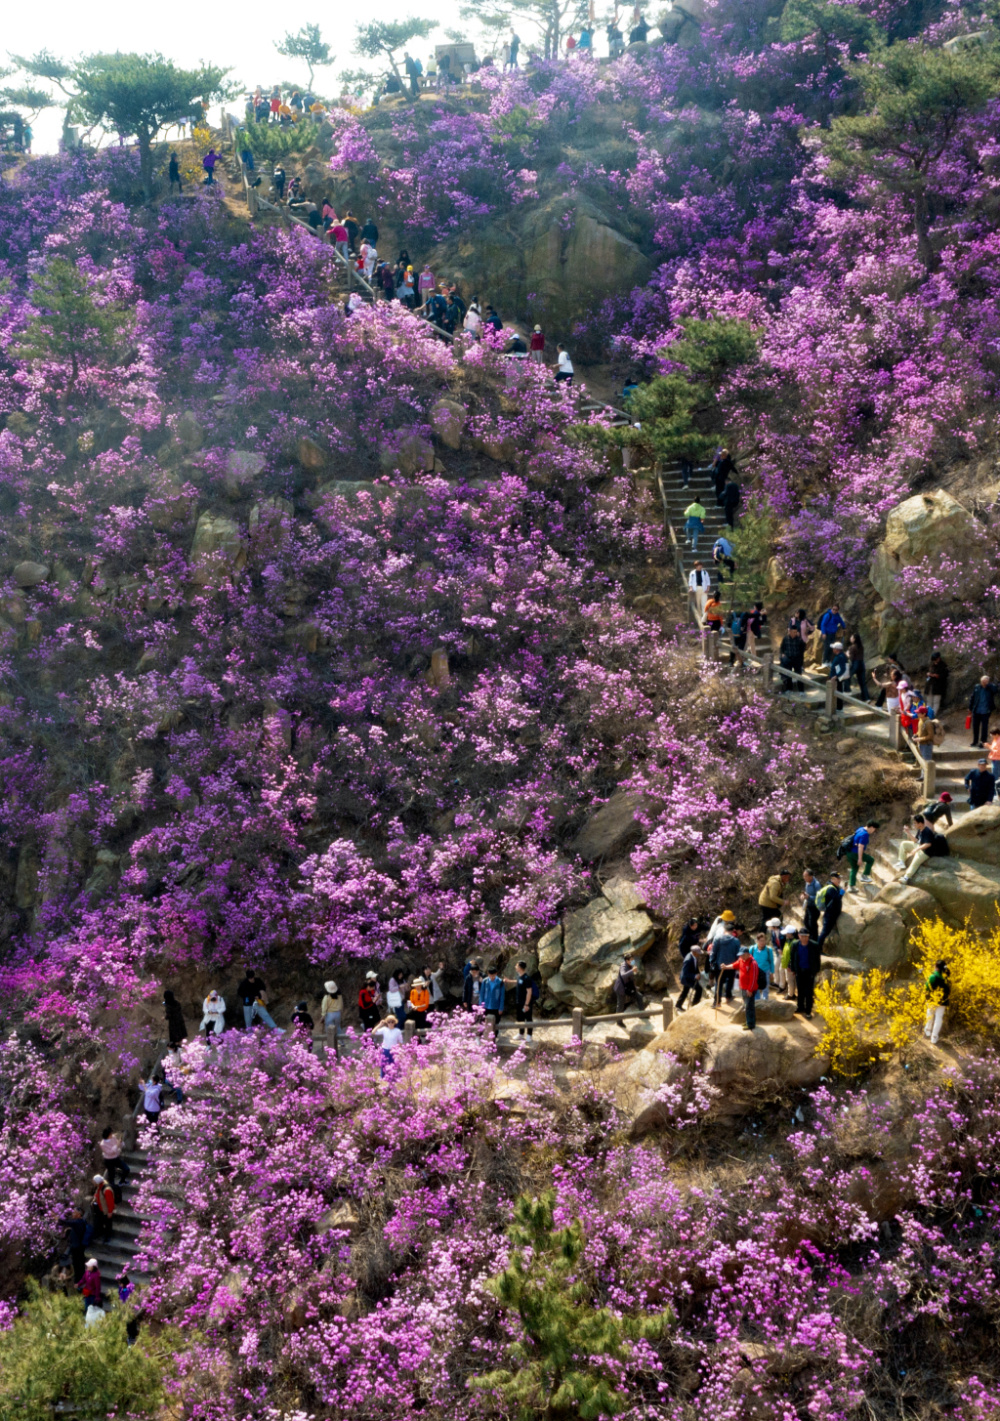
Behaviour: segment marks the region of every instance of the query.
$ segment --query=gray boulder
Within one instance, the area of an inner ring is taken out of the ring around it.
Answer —
[[[639,841],[643,831],[635,816],[642,803],[642,795],[633,792],[615,791],[605,805],[592,814],[569,846],[570,850],[589,862],[623,853]]]

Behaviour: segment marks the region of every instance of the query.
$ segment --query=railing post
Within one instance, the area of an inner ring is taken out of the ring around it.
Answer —
[[[901,726],[899,712],[890,712],[889,719],[889,743],[892,750],[899,751],[901,747]]]
[[[761,690],[769,692],[773,689],[773,663],[770,653],[762,653],[760,656],[761,670]]]
[[[583,1038],[583,1030],[584,1014],[582,1008],[574,1008],[572,1015],[572,1034],[573,1038],[582,1042]]]
[[[134,1150],[136,1141],[135,1128],[135,1114],[131,1111],[124,1111],[122,1117],[121,1136],[123,1149],[127,1151]]]
[[[408,1044],[412,1043],[417,1029],[415,1020],[411,1018],[407,1020],[404,1026],[404,1043]]]
[[[934,797],[935,793],[936,777],[936,766],[933,759],[923,761],[923,793],[925,797],[929,799]]]
[[[825,715],[832,718],[836,712],[836,678],[830,677],[827,681],[825,687]]]
[[[325,1054],[328,1055],[332,1051],[335,1059],[339,1059],[339,1032],[335,1026],[325,1027]]]
[[[662,1030],[666,1032],[674,1017],[674,1005],[672,1001],[669,997],[662,998]]]

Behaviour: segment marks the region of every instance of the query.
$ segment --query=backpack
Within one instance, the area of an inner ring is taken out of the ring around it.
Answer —
[[[739,613],[733,612],[730,622],[730,630],[733,636],[739,636],[742,631],[742,618]]]
[[[364,987],[359,990],[359,1005],[360,1009],[365,1010],[370,1009],[374,1004],[374,993],[372,988],[368,987]]]
[[[422,62],[418,58],[414,62],[414,73],[419,76],[423,74],[423,67]]]
[[[929,858],[942,858],[950,856],[950,846],[947,837],[943,834],[935,832],[933,840],[926,847],[926,851]]]
[[[838,846],[836,853],[836,858],[838,861],[854,851],[855,847],[854,840],[854,835],[853,833],[843,839]],[[819,898],[826,892],[829,885],[821,891]]]
[[[818,908],[825,909],[831,901],[835,891],[833,884],[827,884],[821,889],[817,895],[816,902]]]
[[[946,732],[943,722],[939,719],[932,720],[933,736],[933,745],[941,745],[944,741]]]

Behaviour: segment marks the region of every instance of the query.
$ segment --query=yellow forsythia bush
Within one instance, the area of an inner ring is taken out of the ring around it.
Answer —
[[[923,1031],[927,1004],[925,984],[939,960],[948,963],[951,988],[944,1029],[946,1033],[957,1028],[983,1038],[1000,1037],[1000,926],[987,936],[965,928],[955,929],[937,920],[924,922],[911,936],[911,957],[919,975],[916,981],[894,982],[887,972],[877,969],[847,979],[837,978],[816,988],[815,1007],[826,1025],[818,1050],[831,1058],[831,1069],[839,1076],[855,1078],[887,1055],[905,1050]]]

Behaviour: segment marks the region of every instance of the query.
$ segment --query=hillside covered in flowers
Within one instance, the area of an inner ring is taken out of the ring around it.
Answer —
[[[214,187],[147,202],[128,146],[23,160],[0,169],[0,1174],[0,1359],[0,1418],[29,1415],[16,1354],[31,1278],[49,1267],[102,1127],[117,1123],[159,1058],[165,988],[179,998],[193,1039],[204,996],[258,969],[282,1021],[336,977],[347,998],[353,1050],[323,1059],[302,1038],[229,1030],[215,1048],[190,1046],[179,1101],[159,1126],[141,1125],[141,1352],[158,1379],[132,1414],[220,1418],[568,1417],[984,1420],[998,1414],[995,1057],[979,1042],[942,1072],[923,1057],[889,1086],[755,1094],[752,1124],[726,1111],[727,1088],[676,1057],[631,1089],[619,1063],[571,1047],[506,1055],[460,1010],[387,1064],[358,1032],[354,1001],[367,972],[442,966],[456,984],[470,955],[512,965],[622,873],[661,934],[664,983],[681,924],[731,907],[753,922],[767,875],[828,860],[857,816],[917,788],[864,756],[847,772],[751,678],[723,675],[697,658],[654,483],[655,461],[728,442],[742,471],[744,558],[759,588],[815,611],[836,600],[867,638],[926,636],[950,658],[957,706],[983,672],[998,675],[996,431],[1000,49],[991,12],[958,3],[721,2],[688,41],[480,76],[472,90],[330,114],[329,191],[438,272],[574,351],[576,384],[555,385],[550,367],[505,358],[503,337],[447,343],[396,300],[345,308],[331,245]],[[961,555],[913,561],[888,608],[867,577],[890,511],[913,494],[941,488],[970,510]],[[634,378],[637,419],[624,431],[586,397],[588,372],[603,386]],[[606,855],[586,847],[597,814],[625,805],[632,824]],[[125,1355],[123,1312],[105,1334]]]

